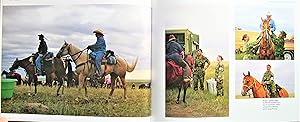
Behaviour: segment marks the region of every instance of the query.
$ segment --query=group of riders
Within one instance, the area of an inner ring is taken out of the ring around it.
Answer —
[[[189,77],[187,71],[188,65],[184,60],[184,51],[182,47],[178,42],[178,41],[174,35],[170,35],[169,38],[166,43],[166,60],[171,60],[173,61],[183,69],[183,81],[185,82],[189,82],[194,81],[193,86],[194,86],[194,90],[197,91],[199,87],[202,92],[204,89],[204,83],[205,73],[207,69],[210,65],[210,62],[207,57],[203,55],[203,51],[200,49],[196,50],[197,54],[194,58],[194,63],[193,74],[193,78]],[[217,58],[218,63],[216,67],[215,68],[215,75],[214,77],[217,82],[217,96],[224,96],[224,89],[223,85],[224,77],[224,66],[222,63],[223,57],[220,55],[218,55]],[[199,81],[200,82],[200,86],[198,87],[198,86]]]
[[[95,58],[95,62],[97,70],[96,75],[99,76],[103,76],[101,75],[105,72],[101,71],[101,62],[106,52],[106,45],[104,37],[104,33],[101,29],[97,29],[92,32],[95,33],[96,39],[96,43],[88,46],[87,47],[86,49],[90,49],[92,51],[90,54],[90,55],[94,60]],[[53,58],[54,57],[52,52],[48,52],[48,48],[47,44],[45,40],[46,39],[43,34],[39,34],[41,35],[38,35],[40,41],[37,54],[36,52],[35,54],[35,58],[33,63],[35,64],[36,71],[36,75],[45,75],[45,68],[47,65],[46,61],[47,62],[49,61],[51,62]]]
[[[269,25],[271,33],[270,33],[272,41],[272,42],[275,46],[275,59],[278,60],[283,60],[284,58],[284,46],[286,35],[287,35],[285,31],[280,31],[279,35],[277,37],[274,33],[276,29],[276,26],[274,20],[271,18],[272,16],[271,12],[267,12],[266,16],[266,20],[270,21],[269,22]],[[260,44],[261,35],[259,35],[255,41],[249,42],[250,38],[248,34],[244,34],[242,38],[242,41],[244,41],[244,45],[241,51],[244,52],[245,52],[245,54],[243,58],[243,60],[253,60],[257,58],[256,54],[259,48]],[[262,24],[260,24],[260,28],[263,30]]]

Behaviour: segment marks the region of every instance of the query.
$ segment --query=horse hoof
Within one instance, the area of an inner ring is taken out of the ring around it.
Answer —
[[[176,101],[176,104],[179,104],[179,101]]]
[[[58,97],[60,94],[57,94]]]
[[[84,99],[85,101],[89,101],[89,100],[86,96]]]
[[[79,102],[79,98],[76,98],[75,101]]]

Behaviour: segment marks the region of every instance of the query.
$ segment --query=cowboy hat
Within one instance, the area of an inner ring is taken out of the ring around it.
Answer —
[[[272,16],[272,14],[269,10],[266,14],[266,16]]]
[[[103,30],[99,29],[97,29],[93,31],[93,33],[100,34],[104,35],[104,34]]]

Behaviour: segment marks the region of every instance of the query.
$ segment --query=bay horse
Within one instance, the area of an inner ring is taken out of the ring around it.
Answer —
[[[275,54],[274,56],[275,50],[275,46],[272,40],[272,33],[270,29],[270,25],[269,24],[270,20],[265,19],[261,19],[262,21],[262,31],[260,35],[259,50],[259,59],[262,60],[274,60],[275,58]]]
[[[60,84],[57,90],[57,97],[59,94],[60,88],[62,87],[65,74],[64,66],[63,65],[63,61],[59,58],[54,57],[52,61],[52,64],[50,68],[46,69],[46,84],[50,85],[51,84],[52,86],[52,81],[55,79],[60,82],[58,83]],[[16,59],[10,68],[9,68],[11,71],[16,69],[20,67],[24,69],[27,72],[29,80],[28,78],[28,80],[30,88],[31,88],[31,84],[33,81],[35,88],[35,94],[37,93],[37,89],[38,81],[37,76],[35,73],[35,66],[33,63],[33,57],[32,55],[28,57],[21,60],[20,61],[17,57]],[[64,88],[62,88],[62,93],[63,95]]]
[[[183,73],[183,71],[181,67],[178,65],[172,60],[168,60],[166,63],[166,89],[167,89],[171,88],[175,86],[178,87],[178,91],[179,90],[176,103],[178,104],[179,103],[181,88],[183,88],[184,93],[183,98],[183,102],[186,103],[185,99],[186,97],[186,93],[187,89],[190,85],[190,82],[192,81],[184,82]],[[194,66],[194,59],[192,55],[189,54],[184,57],[184,59],[185,61],[188,66],[187,67],[188,76],[192,77],[192,70]]]
[[[85,52],[74,45],[70,44],[65,41],[64,43],[58,52],[56,57],[61,57],[69,54],[76,65],[76,72],[79,76],[79,83],[78,98],[76,98],[77,101],[79,97],[81,92],[81,88],[85,88],[85,99],[88,100],[87,97],[87,83],[86,79],[87,77],[91,77],[95,73],[97,69],[94,64],[90,61],[90,56],[87,51]],[[105,65],[101,65],[102,72],[103,70],[104,72],[104,76],[110,74],[111,78],[111,90],[108,98],[107,101],[111,99],[111,95],[112,96],[115,89],[115,82],[117,77],[120,77],[123,86],[124,92],[124,100],[125,98],[126,100],[127,96],[126,90],[127,92],[126,82],[125,80],[126,72],[131,72],[135,69],[138,59],[137,57],[133,63],[134,64],[129,64],[125,59],[119,56],[116,56],[117,62],[117,64],[113,65],[108,65],[110,64]]]
[[[1,75],[1,76],[5,75],[7,79],[8,78],[17,79],[17,81],[16,85],[21,85],[22,81],[23,81],[20,74],[13,71],[8,72],[4,70],[3,71]]]
[[[243,77],[243,82],[242,93],[241,91],[242,96],[246,96],[248,91],[251,89],[253,93],[254,98],[270,98],[270,93],[265,91],[264,85],[259,82],[253,77],[249,74],[251,73],[249,71],[247,75],[246,76],[243,72],[244,78]],[[286,89],[285,89],[281,87],[279,90],[276,90],[276,95],[277,93],[280,98],[285,98],[289,96],[289,95]]]

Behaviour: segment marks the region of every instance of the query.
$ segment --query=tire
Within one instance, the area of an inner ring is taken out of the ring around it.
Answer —
[[[290,51],[285,51],[284,54],[284,60],[293,60],[294,58],[294,56],[292,52]]]

